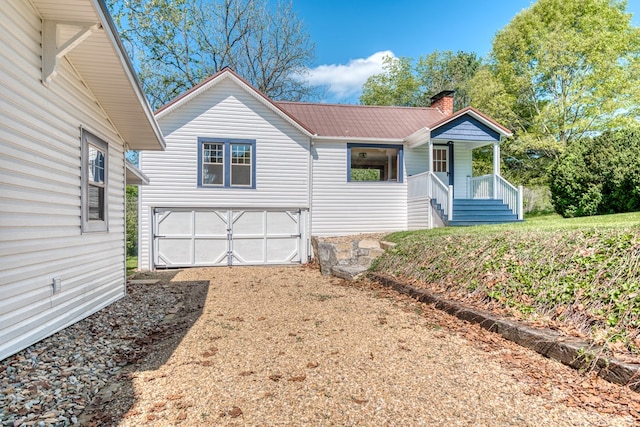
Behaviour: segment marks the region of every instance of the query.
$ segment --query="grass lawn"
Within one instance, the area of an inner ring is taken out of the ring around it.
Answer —
[[[127,256],[126,263],[126,275],[128,276],[132,274],[136,271],[137,268],[138,258],[136,257]]]
[[[640,213],[633,213],[566,219],[556,215],[537,216],[519,223],[472,227],[453,227],[391,234],[386,238],[399,244],[377,259],[373,267],[377,271],[398,277],[450,298],[508,314],[518,318],[559,328],[580,335],[584,335],[613,351],[640,353]]]

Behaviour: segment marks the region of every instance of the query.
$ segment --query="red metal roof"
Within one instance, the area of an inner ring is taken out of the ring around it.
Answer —
[[[155,113],[157,115],[168,108],[182,102],[191,94],[227,73],[235,77],[250,90],[254,91],[267,103],[272,105],[284,115],[308,132],[323,137],[348,138],[393,139],[401,140],[424,128],[434,129],[445,124],[454,119],[468,113],[474,114],[506,136],[510,136],[511,132],[492,119],[471,107],[465,108],[451,115],[445,115],[438,108],[416,107],[374,106],[339,104],[328,104],[276,101],[272,100],[252,86],[230,68],[224,68],[189,90],[158,109]]]
[[[380,106],[346,105],[291,102],[279,102],[274,103],[290,115],[295,117],[319,136],[328,137],[340,137],[386,139],[403,139],[421,129],[427,127],[446,118],[437,108],[427,108]]]

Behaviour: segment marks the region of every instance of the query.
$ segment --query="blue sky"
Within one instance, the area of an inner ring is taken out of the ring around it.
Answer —
[[[475,52],[484,57],[490,52],[493,35],[501,29],[519,12],[532,4],[532,0],[397,0],[393,1],[379,0],[358,1],[340,0],[293,0],[293,8],[304,23],[316,48],[315,67],[310,70],[311,83],[328,85],[325,102],[346,103],[357,103],[361,87],[369,75],[381,72],[381,60],[385,55],[417,57],[439,50]],[[640,26],[640,0],[628,0],[628,11],[633,13],[633,25]]]

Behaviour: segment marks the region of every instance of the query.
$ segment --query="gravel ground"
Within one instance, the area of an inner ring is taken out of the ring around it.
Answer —
[[[142,275],[162,279],[159,285],[130,285],[128,296],[95,315],[0,363],[0,425],[186,425],[359,425],[612,426],[636,425],[640,420],[638,394],[585,374],[580,374],[474,326],[370,283],[349,284],[337,279],[323,277],[312,267],[234,268],[191,269]]]

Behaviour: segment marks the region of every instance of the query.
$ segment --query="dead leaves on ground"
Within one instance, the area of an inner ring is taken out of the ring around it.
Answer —
[[[243,414],[242,410],[238,407],[237,406],[233,406],[230,410],[221,412],[220,415],[221,419],[223,417],[230,416],[231,418],[235,418],[239,417]]]
[[[454,333],[473,343],[474,347],[493,355],[498,362],[511,368],[512,376],[519,382],[527,384],[529,388],[527,394],[540,396],[548,401],[552,405],[560,403],[570,407],[584,408],[606,414],[633,417],[635,421],[640,421],[640,393],[634,392],[628,388],[610,383],[598,377],[593,373],[580,373],[557,362],[537,356],[533,352],[484,329],[477,325],[471,324],[434,308],[433,305],[421,303],[408,296],[399,294],[391,289],[371,282],[352,285],[346,282],[345,286],[359,287],[374,292],[376,296],[390,299],[403,308],[415,311],[416,307],[420,309],[422,317],[428,319],[433,326],[437,338],[446,339]],[[411,350],[399,339],[399,349],[406,351]],[[378,324],[386,324],[386,319],[379,316]],[[561,391],[561,397],[557,397],[557,391]]]

